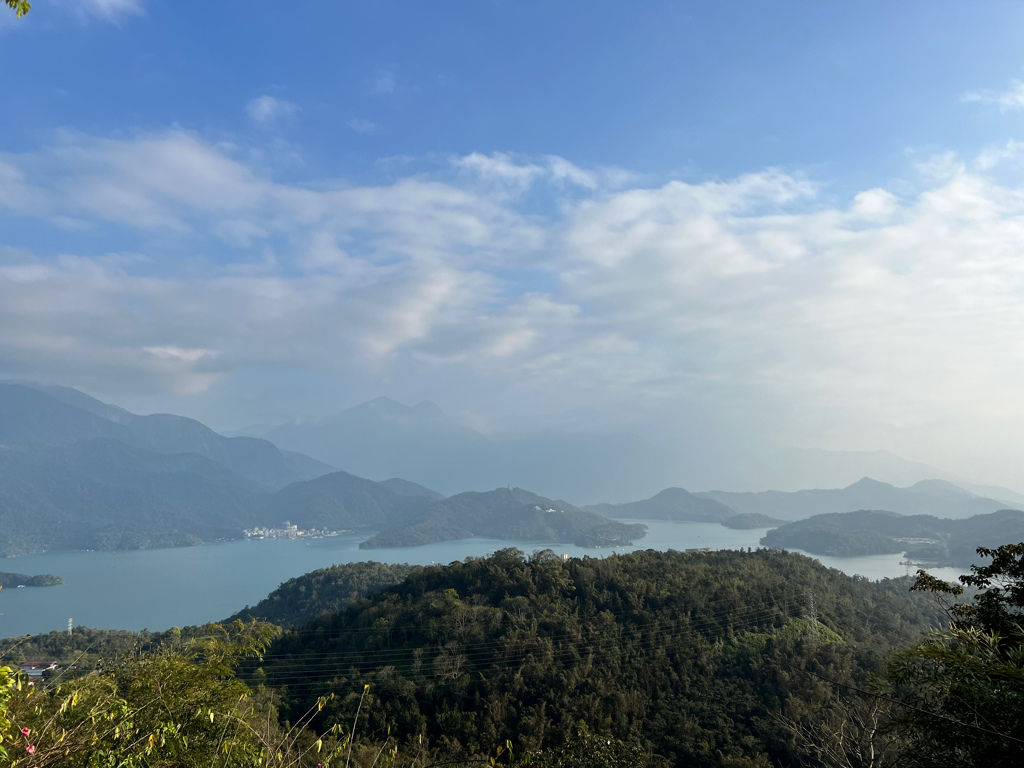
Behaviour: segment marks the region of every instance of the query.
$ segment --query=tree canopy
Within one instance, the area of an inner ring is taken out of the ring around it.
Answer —
[[[17,17],[20,18],[29,12],[31,8],[31,3],[27,0],[5,0],[7,6],[14,11]]]
[[[972,566],[970,574],[960,577],[961,585],[948,584],[920,570],[914,589],[932,594],[946,601],[949,625],[895,656],[887,673],[902,707],[892,725],[904,743],[902,763],[908,766],[975,765],[1005,767],[1024,765],[1024,542],[991,549],[979,548],[978,555],[993,560],[986,566]],[[975,591],[971,602],[960,602],[965,586]]]

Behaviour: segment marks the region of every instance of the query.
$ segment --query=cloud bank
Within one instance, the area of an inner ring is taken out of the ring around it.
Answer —
[[[399,371],[409,376],[456,370],[464,393],[495,392],[510,412],[538,403],[686,419],[696,413],[798,444],[857,449],[884,447],[1004,481],[1023,458],[1015,440],[1024,419],[1017,383],[1024,374],[1024,192],[991,177],[1005,151],[951,164],[911,195],[871,188],[837,204],[807,179],[772,168],[724,180],[641,185],[624,172],[579,168],[563,158],[472,154],[422,173],[375,185],[353,185],[334,178],[303,184],[279,182],[239,149],[176,130],[115,140],[70,133],[32,153],[0,155],[0,221],[81,233],[81,253],[42,253],[28,248],[29,237],[0,245],[0,374],[74,380],[100,375],[144,391],[197,395],[217,389],[238,370]],[[553,201],[539,215],[537,199]]]

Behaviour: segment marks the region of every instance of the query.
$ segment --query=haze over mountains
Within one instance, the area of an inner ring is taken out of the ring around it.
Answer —
[[[563,472],[570,487],[606,472],[611,476],[648,455],[577,436],[492,440],[450,419],[429,402],[409,408],[385,399],[374,400],[321,424],[285,424],[266,433],[291,447],[311,447],[318,457],[279,448],[272,440],[249,436],[224,437],[195,420],[167,414],[140,416],[67,387],[0,382],[0,554],[14,554],[52,549],[145,548],[242,537],[244,529],[279,526],[286,520],[303,530],[367,530],[366,548],[410,545],[473,536],[605,546],[623,544],[643,536],[645,526],[624,521],[658,520],[716,522],[736,527],[763,527],[822,514],[872,510],[960,519],[1017,506],[1012,499],[982,496],[943,480],[928,479],[903,489],[866,477],[841,489],[749,492],[717,491],[693,492],[669,486],[644,500],[578,506],[557,495],[495,482],[499,474],[533,477],[543,487],[558,487]],[[450,497],[422,481],[423,477],[447,478],[442,491],[457,489]],[[401,466],[409,473],[384,471]]]
[[[906,488],[900,488],[866,477],[842,489],[816,489],[793,492],[768,491],[753,493],[743,493],[716,491],[697,493],[696,496],[717,501],[741,513],[757,513],[788,520],[798,520],[818,514],[844,512],[859,510],[886,510],[906,515],[929,514],[946,518],[963,518],[1017,506],[1009,501],[979,496],[944,480],[924,480]]]
[[[885,451],[862,452],[788,448],[772,452],[747,453],[743,446],[685,452],[671,435],[656,441],[629,431],[588,431],[577,422],[572,426],[553,426],[545,431],[485,435],[454,418],[430,401],[409,406],[381,397],[321,419],[299,420],[276,426],[261,425],[239,430],[236,434],[267,438],[282,448],[303,453],[363,477],[381,479],[400,476],[451,495],[466,490],[485,490],[508,485],[524,487],[549,497],[572,499],[576,504],[628,503],[675,485],[695,489],[719,488],[734,491],[829,489],[847,487],[865,476],[900,487],[935,478],[950,481],[980,495],[1001,499],[1012,505],[1024,504],[1024,495],[1011,490],[973,484],[925,464],[909,461]]]
[[[286,520],[302,529],[386,531],[392,546],[472,535],[545,540],[626,543],[630,535],[643,536],[643,526],[626,526],[566,504],[516,490],[511,506],[504,490],[464,495],[443,508],[444,495],[399,477],[377,482],[339,471],[304,454],[282,450],[262,438],[221,436],[195,420],[166,414],[140,416],[99,401],[73,389],[9,382],[0,384],[0,555],[55,549],[144,548],[193,544],[208,540],[238,538],[247,527],[278,527]]]

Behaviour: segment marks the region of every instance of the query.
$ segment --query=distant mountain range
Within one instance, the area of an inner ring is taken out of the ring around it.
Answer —
[[[36,445],[65,446],[91,439],[106,438],[115,440],[126,446],[159,454],[196,454],[253,483],[277,489],[297,480],[309,479],[331,471],[334,467],[298,453],[280,450],[268,440],[248,437],[224,437],[194,419],[167,414],[141,416],[99,401],[77,390],[65,387],[6,382],[0,384],[0,444],[28,446]]]
[[[678,463],[660,448],[633,434],[559,430],[486,436],[447,415],[431,401],[409,406],[381,397],[323,419],[292,422],[277,426],[253,426],[235,433],[266,438],[285,449],[299,451],[367,478],[403,477],[452,495],[464,491],[482,491],[510,485],[530,488],[548,496],[590,500],[629,498],[635,489],[657,487]]]
[[[196,420],[165,414],[141,416],[97,400],[74,389],[17,382],[0,382],[0,554],[8,555],[59,549],[114,549],[189,545],[211,540],[239,538],[247,528],[281,526],[285,520],[303,529],[382,531],[396,545],[475,535],[593,543],[619,543],[643,535],[643,526],[627,526],[565,504],[518,492],[531,505],[556,505],[558,510],[538,515],[494,502],[506,493],[463,494],[449,504],[442,494],[399,477],[376,482],[341,471],[301,453],[284,451],[263,438],[221,436]]]
[[[756,513],[786,520],[799,520],[819,514],[845,512],[868,509],[891,511],[906,515],[928,514],[946,518],[963,518],[999,510],[1015,505],[999,500],[977,495],[945,480],[925,480],[906,488],[900,488],[865,477],[845,488],[804,490],[793,492],[769,491],[750,493],[713,491],[694,494],[699,497],[719,502],[740,513]]]
[[[519,458],[500,471],[509,474],[553,473],[596,455],[612,455],[607,445],[574,452],[570,443],[498,445],[451,420],[429,402],[410,408],[380,398],[318,425],[286,425],[267,432],[276,439],[307,442],[325,456],[346,462],[345,471],[298,451],[282,450],[269,439],[249,436],[224,437],[195,420],[167,414],[140,416],[67,387],[0,381],[0,555],[59,549],[99,549],[173,546],[240,537],[245,528],[279,526],[286,520],[302,529],[364,530],[373,534],[364,547],[402,546],[471,536],[575,543],[588,546],[621,545],[644,536],[645,527],[628,522],[643,519],[723,523],[735,527],[761,527],[823,514],[869,509],[953,519],[994,512],[1015,504],[971,492],[944,480],[924,480],[904,489],[866,478],[841,489],[743,493],[720,491],[694,493],[673,486],[643,501],[582,507],[513,487],[479,491],[480,479],[447,498],[415,478],[364,479],[396,459],[427,477],[446,472],[458,480],[482,465],[494,480],[494,464],[506,452]],[[624,467],[631,454],[627,444],[619,447]]]
[[[572,499],[575,503],[626,502],[668,487],[719,488],[727,491],[773,489],[791,492],[806,488],[843,488],[866,476],[900,487],[931,479],[947,480],[978,495],[1000,500],[1007,506],[1024,505],[1024,495],[1008,489],[973,484],[930,465],[907,460],[886,451],[834,451],[801,448],[767,449],[750,445],[698,443],[663,424],[640,432],[622,428],[594,428],[587,419],[549,424],[545,428],[484,435],[429,402],[408,406],[383,397],[354,406],[329,417],[249,427],[234,434],[263,437],[286,449],[298,451],[362,477],[378,480],[400,476],[448,494],[510,485],[526,487],[548,497]]]

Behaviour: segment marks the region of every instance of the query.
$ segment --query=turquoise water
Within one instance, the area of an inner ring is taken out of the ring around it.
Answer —
[[[392,563],[408,562],[416,564],[447,563],[470,556],[483,556],[496,549],[513,546],[528,552],[549,547],[559,554],[600,557],[639,549],[678,550],[709,546],[713,549],[756,548],[766,529],[735,531],[716,524],[647,521],[648,535],[632,547],[589,549],[554,543],[509,541],[476,538],[403,548],[360,550],[357,545],[369,536],[365,533],[310,540],[248,540],[177,549],[119,552],[65,552],[0,559],[0,570],[31,574],[52,573],[65,579],[62,586],[0,590],[0,637],[64,629],[70,617],[76,625],[105,628],[158,630],[222,619],[262,599],[282,582],[312,570],[339,563],[368,560]],[[899,554],[856,558],[820,558],[826,565],[874,579],[904,575],[914,571],[899,563]],[[951,569],[933,569],[934,574],[950,580],[961,572]]]

